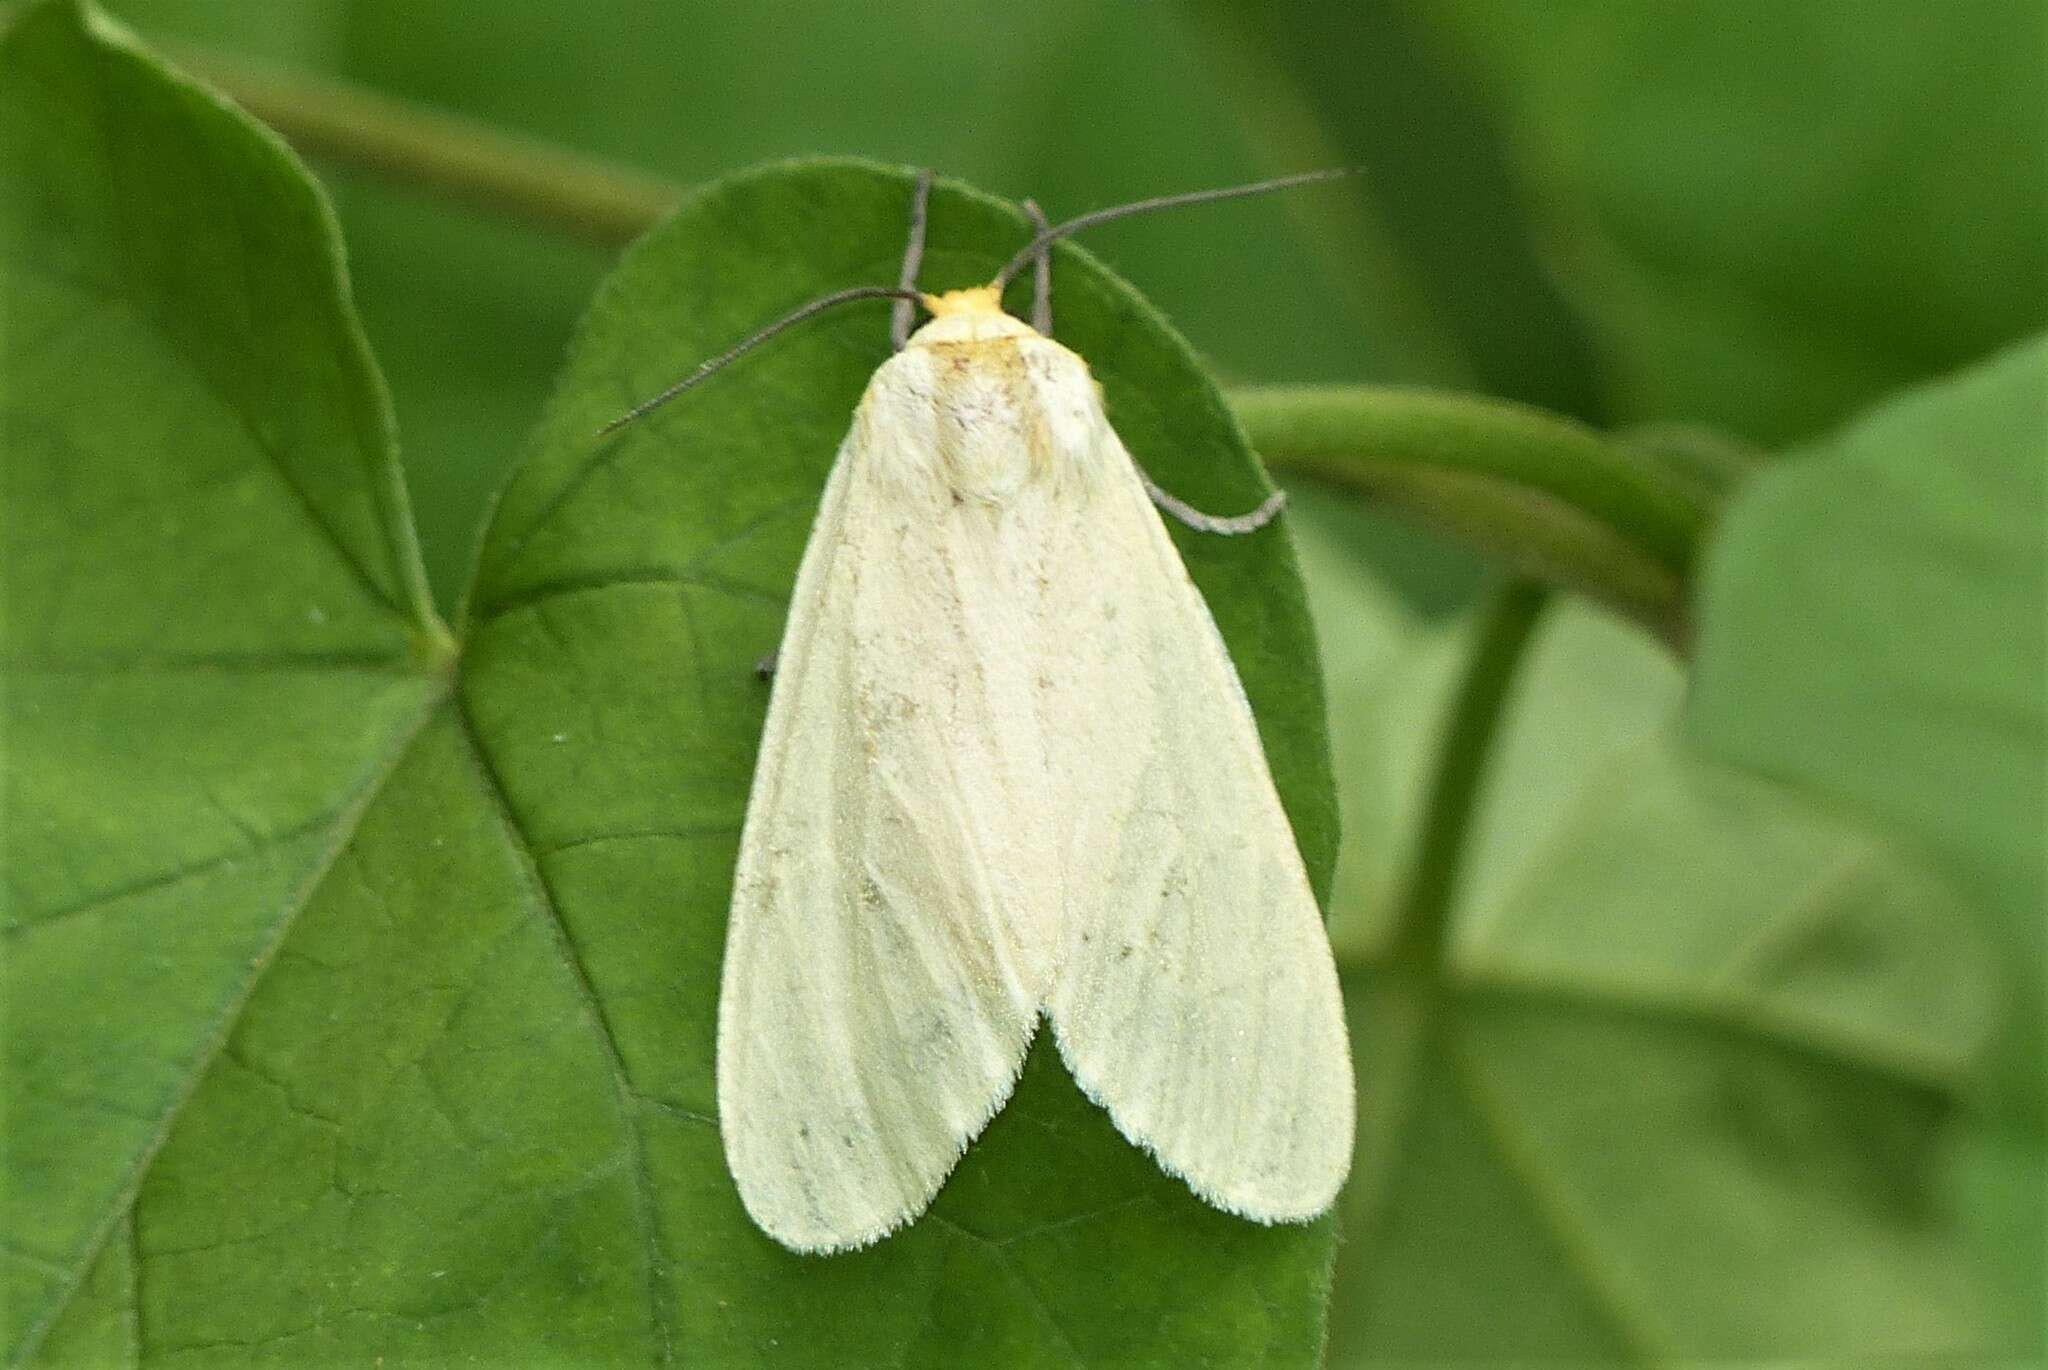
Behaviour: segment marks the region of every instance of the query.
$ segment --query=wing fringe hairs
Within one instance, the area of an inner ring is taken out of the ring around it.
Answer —
[[[1211,1205],[1262,1223],[1304,1221],[1329,1208],[1349,1166],[1354,1094],[1336,972],[1315,902],[1228,653],[1078,355],[1002,313],[993,288],[930,299],[935,318],[873,377],[835,464],[797,577],[741,842],[723,972],[718,1035],[718,1103],[727,1158],[750,1216],[776,1240],[800,1252],[832,1252],[871,1244],[923,1213],[970,1142],[1007,1101],[1042,1016],[1074,1078],[1123,1133]]]

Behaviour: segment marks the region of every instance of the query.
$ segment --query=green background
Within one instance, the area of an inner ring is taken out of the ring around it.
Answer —
[[[1690,660],[1573,597],[1540,602],[1470,547],[1390,518],[1331,481],[1300,483],[1288,526],[1319,635],[1342,824],[1331,916],[1352,1008],[1362,1127],[1324,1321],[1321,1256],[1276,1254],[1118,1165],[1051,1065],[971,1163],[1027,1196],[948,1240],[915,1230],[837,1280],[811,1330],[939,1364],[975,1346],[1058,1362],[1131,1355],[1328,1361],[2035,1354],[2042,1346],[2043,347],[2022,342],[2048,314],[2048,12],[2031,3],[1410,0],[1369,5],[557,4],[136,1],[111,7],[137,29],[367,85],[695,185],[764,159],[835,152],[928,167],[1060,216],[1134,197],[1329,163],[1362,168],[1345,187],[1105,227],[1087,248],[1146,293],[1224,383],[1389,382],[1522,400],[1666,450],[1772,452],[1706,537],[1690,588]],[[676,678],[661,644],[693,629],[741,664],[780,619],[762,568],[794,556],[803,520],[771,525],[686,626],[618,607],[522,629],[490,604],[532,591],[508,560],[486,580],[458,698],[394,743],[437,686],[388,491],[373,381],[281,372],[207,350],[205,311],[173,300],[213,378],[277,421],[291,452],[367,451],[369,484],[308,497],[370,568],[315,567],[241,522],[144,518],[181,507],[154,452],[216,419],[200,397],[114,425],[122,515],[100,526],[107,563],[183,566],[138,600],[35,560],[61,525],[9,524],[9,646],[233,653],[277,648],[380,665],[341,677],[60,682],[34,728],[10,712],[9,901],[17,910],[194,860],[162,817],[203,803],[230,835],[258,809],[280,843],[208,906],[261,908],[323,861],[328,822],[379,776],[355,846],[387,845],[412,902],[477,909],[452,944],[376,921],[390,884],[330,880],[317,911],[387,972],[336,978],[316,950],[262,979],[271,1048],[212,1075],[275,1100],[210,1099],[223,1131],[158,1153],[166,1253],[284,1232],[284,1257],[253,1244],[166,1263],[215,1283],[158,1286],[134,1337],[116,1310],[136,1271],[104,1258],[42,1349],[49,1359],[169,1358],[170,1300],[314,1313],[332,1280],[387,1312],[469,1307],[417,1355],[638,1345],[576,1311],[635,1305],[631,1288],[562,1303],[421,1298],[421,1278],[544,1291],[644,1278],[599,1236],[647,1202],[730,1223],[715,1164],[640,1167],[652,1195],[598,1182],[545,1118],[489,1139],[475,1194],[446,1191],[446,1159],[340,1152],[347,1186],[484,1206],[507,1184],[555,1205],[494,1217],[456,1275],[403,1204],[273,1192],[340,1116],[359,1140],[432,1110],[452,1155],[492,1094],[530,1090],[567,1114],[625,1108],[612,1085],[661,1071],[628,1022],[600,1060],[545,947],[493,922],[554,880],[607,882],[576,808],[705,779],[594,751],[556,766],[547,739],[595,728],[573,681],[635,716],[657,706],[631,683]],[[673,280],[651,245],[563,366],[572,328],[617,255],[324,164],[364,334],[390,391],[432,601],[456,615],[491,500],[524,455],[532,484],[627,375],[672,375],[809,286],[863,279],[886,261],[889,210],[840,191],[742,244],[709,219],[675,242],[737,253],[712,284]],[[1179,360],[1090,343],[1104,301],[1066,272],[1056,317],[1155,437],[1124,436],[1198,504],[1234,510],[1257,490],[1230,429]],[[361,1053],[405,1046],[385,1015],[486,954],[557,1011],[464,1003],[465,1030],[520,1072],[420,1074],[420,1100],[312,1097]],[[608,574],[624,558],[680,564],[746,519],[725,478],[682,466],[591,510],[533,577]],[[761,426],[752,395],[801,394],[788,452],[828,453],[864,366],[852,318],[784,349],[689,423]],[[1308,669],[1283,556],[1186,540],[1252,684]],[[714,1309],[776,1309],[788,1274],[734,1231],[676,1273],[714,1337],[677,1359],[804,1356]],[[1074,1211],[1139,1192],[1165,1216],[1115,1243],[998,1257],[1007,1233],[1043,1222],[1046,1184],[1108,1165]],[[85,940],[54,989],[122,1003],[178,972]],[[413,851],[441,805],[502,806],[536,850]],[[1276,765],[1316,790],[1313,691],[1275,686]],[[93,202],[86,153],[16,117],[9,153]],[[266,286],[277,357],[344,330],[280,278]],[[677,873],[634,860],[652,886],[714,877],[732,806],[705,801]],[[80,1033],[50,1077],[115,1075],[153,1026]],[[14,416],[7,479],[17,509],[65,509],[77,491],[22,459],[31,420]],[[137,161],[150,213],[206,225],[205,190]],[[110,332],[111,358],[72,376],[147,392],[149,348]],[[60,844],[14,786],[37,774],[33,743],[66,785]],[[268,934],[224,919],[177,963],[224,968]],[[597,1002],[648,1005],[626,949],[645,929],[609,929],[621,951]],[[18,299],[6,328],[42,377],[69,374]],[[246,1328],[212,1327],[175,1342],[186,1359],[252,1355]],[[296,207],[264,231],[320,235],[312,203],[233,177],[214,196],[277,194]],[[1017,226],[990,218],[934,264],[966,271]],[[60,116],[105,96],[35,82],[12,96]],[[190,757],[232,751],[247,795],[191,775]],[[745,718],[745,697],[711,695],[676,736]],[[1088,1266],[1101,1288],[1052,1297],[1064,1263]],[[1115,1343],[1141,1291],[1154,1343]],[[162,641],[166,613],[209,628],[191,644]],[[334,1355],[380,1344],[363,1328],[321,1344]],[[317,570],[320,622],[295,618]],[[360,1036],[306,1028],[332,1011]]]

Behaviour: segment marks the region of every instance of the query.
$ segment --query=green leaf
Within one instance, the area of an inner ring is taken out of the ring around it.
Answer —
[[[1723,0],[1710,6],[1644,5],[1632,0],[1520,5],[1461,0],[1425,7],[1430,23],[1480,75],[1511,126],[1520,179],[1542,210],[1541,250],[1594,336],[1606,412],[1614,421],[1697,420],[1770,445],[1803,438],[1900,386],[1962,364],[2041,326],[2048,313],[2048,206],[2037,171],[2048,159],[2048,13],[2034,0],[1978,0],[1951,6],[1853,0]]]
[[[4,427],[6,837],[4,998],[7,1006],[5,1347],[17,1355],[57,1313],[120,1223],[152,1158],[379,781],[436,693],[445,636],[428,608],[395,464],[388,405],[355,326],[326,207],[278,144],[66,5],[20,16],[0,53],[0,370],[7,378]]]
[[[271,138],[65,3],[20,17],[0,50],[7,421],[7,1340],[9,1359],[315,1363],[388,1361],[797,1363],[1315,1360],[1334,1224],[1265,1229],[1207,1209],[1120,1137],[1044,1049],[926,1219],[862,1255],[796,1258],[748,1225],[724,1168],[712,1106],[712,1029],[731,856],[765,698],[752,664],[779,636],[783,600],[824,475],[864,378],[887,353],[881,310],[824,319],[602,446],[597,422],[790,304],[852,279],[893,279],[910,187],[903,172],[850,163],[773,167],[712,188],[635,251],[603,291],[487,543],[456,693],[411,548],[381,393],[349,313],[334,228],[311,184]],[[1094,360],[1120,431],[1163,484],[1210,508],[1248,508],[1266,484],[1216,391],[1157,314],[1081,253],[1058,259],[1061,335]],[[1279,534],[1182,543],[1237,659],[1312,872],[1327,888],[1335,825],[1312,636],[1291,559]],[[928,285],[984,279],[1026,234],[1017,210],[949,184],[935,198]]]
[[[2043,921],[2043,834],[2048,642],[2043,550],[2048,543],[2048,341],[2036,340],[1948,380],[1895,399],[1766,476],[1733,505],[1708,555],[1700,593],[1699,675],[1689,710],[1690,731],[1711,751],[1843,801],[1909,835],[1989,917],[2016,1005],[1997,1053],[1995,1088],[1973,1180],[1987,1222],[1987,1260],[2001,1278],[2015,1346],[2041,1342],[2044,1099]]]
[[[1362,1126],[1331,1310],[1332,1363],[1556,1358],[1602,1362],[1967,1354],[1980,1336],[1957,1219],[1942,1205],[1933,1164],[1998,998],[1981,944],[1958,929],[1958,902],[1883,835],[1784,786],[1700,757],[1670,727],[1684,684],[1671,659],[1639,633],[1566,600],[1546,614],[1516,667],[1455,872],[1441,962],[1401,962],[1398,929],[1416,895],[1413,855],[1458,683],[1478,648],[1477,624],[1419,628],[1372,606],[1386,601],[1343,558],[1325,510],[1308,504],[1295,521],[1327,650],[1345,830],[1331,927],[1345,949]]]

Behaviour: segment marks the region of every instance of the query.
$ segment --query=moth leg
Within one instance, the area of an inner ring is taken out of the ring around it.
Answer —
[[[1050,250],[1049,245],[1037,253],[1034,261],[1032,323],[1033,328],[1044,337],[1052,337]],[[1049,223],[1036,201],[1028,198],[1021,203],[1035,235],[1043,234],[1050,228]]]
[[[1238,516],[1222,516],[1207,514],[1180,500],[1160,487],[1142,467],[1138,467],[1138,474],[1152,502],[1161,510],[1184,525],[1201,532],[1225,536],[1243,535],[1256,531],[1272,521],[1285,506],[1287,499],[1285,490],[1276,490],[1253,511]]]
[[[921,169],[918,174],[913,193],[908,236],[898,284],[905,289],[915,289],[925,245],[932,172],[928,169]],[[907,343],[915,316],[915,305],[911,300],[899,298],[893,306],[891,321],[892,350],[901,351]]]
[[[755,673],[760,680],[767,681],[772,679],[777,669],[779,657],[779,648],[763,656],[755,665]]]

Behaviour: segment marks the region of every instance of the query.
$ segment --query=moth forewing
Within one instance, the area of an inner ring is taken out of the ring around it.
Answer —
[[[1068,1067],[1122,1130],[1210,1203],[1263,1222],[1301,1220],[1327,1208],[1349,1162],[1353,1091],[1336,976],[1313,897],[1228,653],[1075,354],[1001,313],[992,289],[934,300],[935,318],[874,376],[837,460],[796,583],[741,843],[720,1005],[718,1093],[727,1155],[748,1210],[769,1234],[799,1251],[839,1250],[874,1240],[924,1211],[963,1149],[1007,1098],[1040,1015],[1049,1016]]]
[[[740,847],[721,988],[717,1061],[721,1133],[747,1211],[770,1236],[798,1251],[835,1251],[875,1241],[923,1210],[971,1138],[1007,1097],[1035,1023],[1036,1008],[1008,974],[1009,959],[993,942],[993,904],[971,834],[936,779],[951,770],[946,747],[906,709],[937,677],[875,692],[903,668],[905,650],[926,661],[958,657],[957,645],[916,640],[940,629],[942,586],[901,571],[938,555],[945,526],[908,496],[884,454],[899,441],[900,373],[886,365],[873,381],[835,465],[794,587]]]

